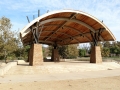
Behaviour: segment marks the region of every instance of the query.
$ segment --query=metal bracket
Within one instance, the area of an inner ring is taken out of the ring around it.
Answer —
[[[39,23],[40,22],[36,23],[36,27],[34,28],[30,27],[31,31],[33,35],[32,35],[34,39],[33,42],[34,43],[39,43],[39,39],[41,35],[42,29],[43,31],[43,25],[41,28],[39,33]],[[31,38],[32,40],[32,37]]]
[[[56,48],[57,50],[57,43],[56,43],[53,45],[55,50]]]
[[[32,29],[32,33],[34,37],[35,41],[35,43],[38,43],[37,31],[36,29]]]
[[[98,42],[100,41],[101,33],[103,32],[103,28],[100,28],[98,31],[98,32],[93,33],[90,31],[91,36],[93,41],[93,45],[96,46],[98,46]]]

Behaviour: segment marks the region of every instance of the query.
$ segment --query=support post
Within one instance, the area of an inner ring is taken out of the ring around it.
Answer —
[[[93,46],[91,50],[90,61],[90,63],[102,63],[101,51],[100,46]]]
[[[98,46],[98,42],[100,41],[100,37],[102,32],[102,28],[100,28],[99,31],[94,33],[90,32],[91,34],[91,35],[93,42],[93,46],[91,48],[90,63],[102,63],[102,59],[100,46]]]
[[[59,55],[58,50],[56,46],[55,45],[52,51],[52,54],[51,61],[58,62],[59,62]]]
[[[38,65],[42,65],[43,63],[43,59],[42,46],[41,44],[32,44],[31,49],[30,47],[29,60],[29,65],[33,66]]]

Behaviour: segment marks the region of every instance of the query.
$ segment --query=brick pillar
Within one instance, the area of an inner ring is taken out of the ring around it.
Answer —
[[[100,46],[95,46],[93,47],[92,48],[90,58],[90,63],[102,63],[101,51]]]
[[[57,49],[53,49],[52,51],[52,55],[51,59],[53,60],[50,61],[59,62],[59,54]]]
[[[30,47],[29,60],[29,65],[35,66],[33,65],[39,65],[43,64],[43,59],[42,46],[41,44],[32,44],[31,49]]]

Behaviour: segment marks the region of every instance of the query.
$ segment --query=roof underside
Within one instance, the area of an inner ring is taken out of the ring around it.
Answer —
[[[51,12],[41,16],[37,18],[31,22],[20,32],[21,38],[22,41],[24,45],[27,45],[33,42],[34,42],[34,37],[32,31],[32,29],[37,29],[38,31],[39,39],[39,43],[46,44],[53,44],[64,45],[75,44],[80,43],[93,42],[93,40],[91,36],[90,32],[93,33],[98,32],[100,29],[101,28],[103,29],[101,34],[100,37],[99,41],[111,41],[115,40],[115,38],[108,28],[100,21],[94,17],[86,13],[79,11],[67,10],[63,10],[61,11]],[[38,25],[38,30],[37,28]]]

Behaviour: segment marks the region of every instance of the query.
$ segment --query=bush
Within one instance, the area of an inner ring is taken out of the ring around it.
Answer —
[[[84,49],[79,49],[79,55],[80,57],[84,57],[86,54],[86,50]]]

